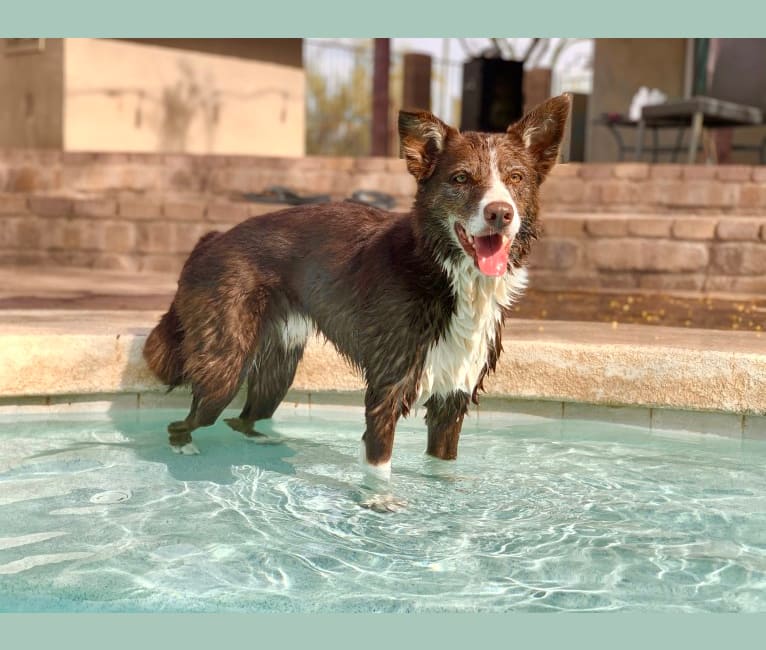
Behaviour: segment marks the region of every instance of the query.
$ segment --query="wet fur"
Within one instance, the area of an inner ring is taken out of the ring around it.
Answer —
[[[366,381],[364,442],[368,464],[381,465],[390,461],[396,423],[421,399],[425,402],[429,454],[444,459],[456,458],[460,429],[471,398],[476,401],[486,375],[494,370],[501,351],[502,324],[515,294],[523,288],[523,263],[538,232],[538,189],[555,160],[569,107],[568,97],[550,100],[504,134],[459,133],[428,113],[400,113],[402,153],[419,186],[411,212],[393,213],[353,203],[299,206],[248,220],[223,233],[209,233],[200,240],[183,267],[173,304],[147,339],[143,354],[154,373],[170,387],[190,383],[193,395],[191,411],[185,420],[169,425],[170,443],[178,449],[190,444],[194,429],[213,424],[246,379],[248,383],[246,406],[228,424],[247,435],[255,435],[254,421],[271,417],[291,384],[305,344],[306,324],[322,333],[350,363],[362,372]],[[503,179],[524,216],[512,246],[506,275],[497,280],[480,274],[455,238],[449,219],[466,219],[487,191],[489,150],[502,161],[504,173],[523,169],[524,183]],[[482,355],[470,387],[424,394],[422,380],[426,364],[442,373],[432,351],[455,334],[460,310],[470,309],[482,290],[488,295],[473,353]],[[474,182],[457,188],[449,179],[457,167],[468,169]]]

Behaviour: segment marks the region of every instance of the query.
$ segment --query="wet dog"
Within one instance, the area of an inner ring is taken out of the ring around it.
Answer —
[[[271,417],[289,389],[309,335],[318,330],[366,378],[364,464],[371,476],[388,479],[396,424],[415,404],[425,404],[428,435],[427,453],[439,459],[456,459],[461,424],[471,400],[476,401],[485,376],[494,370],[500,354],[502,326],[509,309],[526,285],[525,261],[539,230],[539,188],[556,161],[570,106],[569,96],[559,96],[541,104],[501,134],[461,133],[427,112],[399,113],[400,151],[417,183],[416,199],[409,213],[394,213],[351,202],[299,206],[249,219],[226,232],[205,234],[186,261],[172,305],[147,339],[143,353],[152,371],[168,386],[191,385],[192,403],[187,419],[169,424],[170,444],[180,453],[198,453],[190,435],[195,429],[213,424],[246,379],[248,396],[240,417],[227,420],[231,427],[247,435],[255,435],[254,422]]]

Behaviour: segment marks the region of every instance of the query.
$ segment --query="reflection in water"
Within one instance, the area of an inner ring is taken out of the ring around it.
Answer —
[[[315,409],[323,418],[285,410],[275,421],[258,425],[268,437],[250,440],[220,425],[195,434],[201,456],[178,457],[167,447],[164,426],[178,414],[158,411],[48,420],[28,416],[0,418],[0,611],[544,611],[551,610],[766,611],[766,503],[766,443],[712,438],[659,438],[641,430],[582,422],[553,422],[482,413],[481,430],[474,421],[466,426],[458,463],[440,463],[423,457],[425,427],[414,417],[398,429],[390,498],[407,502],[395,514],[359,507],[372,494],[362,486],[357,456],[363,418],[359,412]]]

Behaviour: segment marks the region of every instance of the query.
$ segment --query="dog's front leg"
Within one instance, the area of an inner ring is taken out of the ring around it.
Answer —
[[[426,420],[428,432],[427,454],[442,460],[453,460],[457,458],[457,452],[459,437],[464,417],[467,411],[469,400],[469,395],[461,390],[447,395],[432,395],[426,403]]]
[[[383,481],[390,481],[391,469],[391,460],[396,424],[402,412],[402,397],[397,390],[390,388],[378,388],[368,387],[365,398],[365,409],[366,429],[362,438],[364,447],[362,462],[366,477],[374,480]]]
[[[403,411],[403,395],[395,389],[382,389],[368,388],[365,399],[366,411],[366,429],[362,439],[362,465],[364,473],[363,484],[367,493],[362,495],[361,505],[380,512],[393,512],[407,505],[405,501],[394,496],[390,491],[391,460],[396,424]],[[371,495],[368,490],[373,490]]]

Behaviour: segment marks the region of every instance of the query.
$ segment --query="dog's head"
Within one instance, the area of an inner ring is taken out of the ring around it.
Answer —
[[[399,112],[401,154],[418,184],[416,204],[420,233],[443,261],[457,261],[463,256],[470,257],[480,272],[488,276],[502,276],[513,266],[520,265],[538,231],[537,218],[539,187],[555,163],[571,104],[569,95],[562,95],[548,100],[528,113],[503,134],[461,133],[428,112]]]

